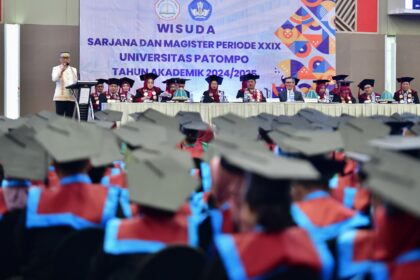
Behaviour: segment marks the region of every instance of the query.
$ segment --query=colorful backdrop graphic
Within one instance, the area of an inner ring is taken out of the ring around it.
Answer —
[[[195,93],[194,98],[198,102],[202,92],[208,87],[204,79],[210,74],[224,75],[223,89],[229,98],[233,99],[241,85],[239,76],[250,72],[259,74],[261,78],[256,85],[260,89],[269,89],[278,92],[282,76],[292,76],[302,80],[300,86],[304,92],[311,85],[313,79],[328,78],[335,74],[335,1],[309,0],[294,1],[284,0],[141,0],[90,0],[80,2],[80,24],[81,28],[80,43],[80,67],[82,79],[89,79],[130,76],[136,80],[135,89],[142,86],[138,76],[146,72],[153,72],[162,76],[156,81],[157,86],[164,87],[161,82],[171,77],[183,77],[191,80],[187,84],[187,89]]]

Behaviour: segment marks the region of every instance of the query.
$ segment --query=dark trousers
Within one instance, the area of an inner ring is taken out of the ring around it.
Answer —
[[[72,118],[75,106],[75,103],[70,101],[55,101],[56,109],[56,114],[58,115],[67,117]]]

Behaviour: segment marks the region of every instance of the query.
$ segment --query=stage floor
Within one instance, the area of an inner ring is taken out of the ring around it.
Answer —
[[[367,117],[377,115],[381,115],[390,116],[395,113],[408,113],[420,115],[420,105],[392,104],[328,104],[306,103],[221,103],[217,104],[189,103],[111,103],[105,104],[104,108],[123,112],[122,124],[132,120],[129,114],[144,111],[149,108],[154,109],[168,115],[173,116],[180,111],[191,111],[200,112],[204,122],[211,123],[212,118],[228,113],[233,113],[243,117],[248,117],[257,115],[264,112],[276,115],[294,115],[300,110],[304,108],[312,108],[332,116],[338,116],[345,114],[357,117]]]

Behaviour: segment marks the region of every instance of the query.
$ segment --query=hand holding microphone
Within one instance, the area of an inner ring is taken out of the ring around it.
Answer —
[[[66,62],[62,64],[61,67],[61,73],[62,73],[68,68],[69,64],[70,63]]]

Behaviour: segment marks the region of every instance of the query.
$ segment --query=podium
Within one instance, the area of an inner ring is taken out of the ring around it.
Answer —
[[[75,108],[73,114],[73,118],[76,119],[76,114],[78,122],[82,121],[88,121],[89,109],[92,115],[92,119],[94,119],[93,110],[90,97],[91,91],[91,87],[97,84],[97,81],[79,81],[65,88],[71,90],[73,95],[75,98]]]

